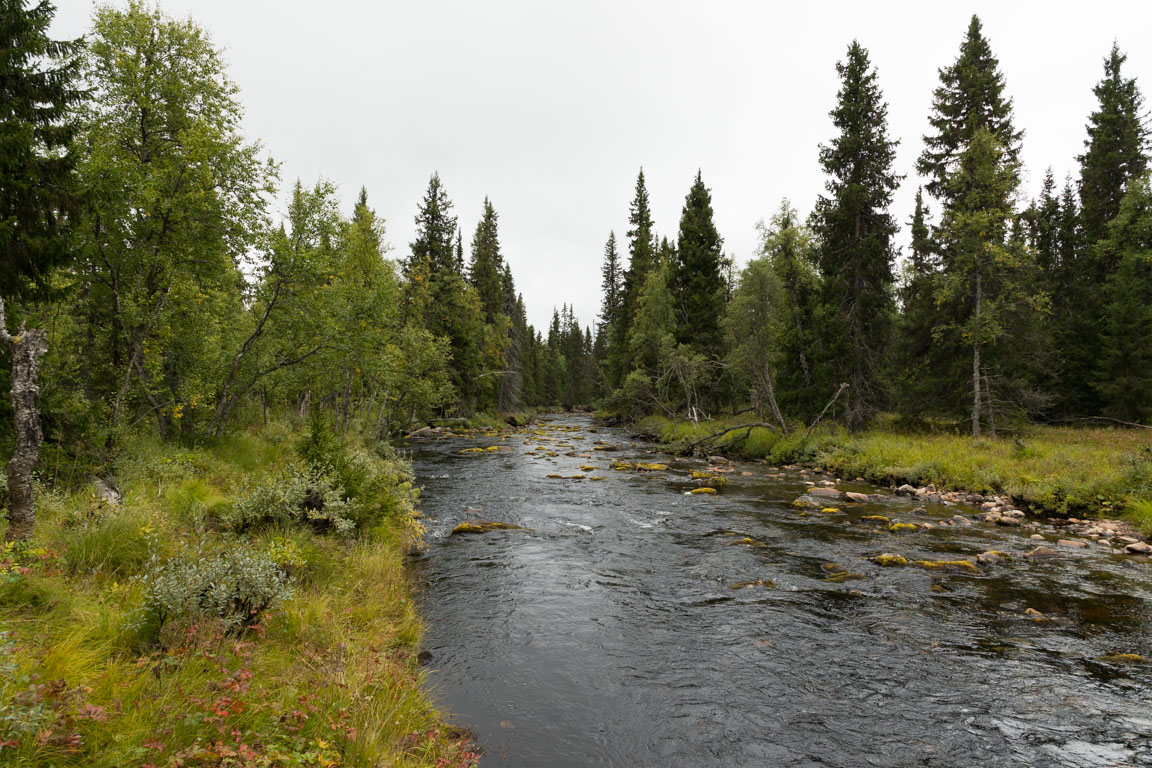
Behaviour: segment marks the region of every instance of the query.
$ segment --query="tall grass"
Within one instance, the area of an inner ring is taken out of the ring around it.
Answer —
[[[818,427],[807,440],[802,431],[786,435],[764,428],[731,432],[716,443],[715,450],[778,464],[795,462],[816,465],[847,477],[862,477],[879,484],[934,484],[943,488],[1007,495],[1038,512],[1064,515],[1085,514],[1108,514],[1126,509],[1130,515],[1140,500],[1152,500],[1152,434],[1125,429],[1030,426],[1015,434],[973,442],[970,437],[945,433],[901,430],[891,422],[854,434],[832,425]],[[665,442],[684,445],[741,422],[731,418],[696,425],[688,422],[673,423],[657,416],[640,423],[641,430],[660,436]]]
[[[419,532],[411,518],[407,470],[398,463],[379,470],[374,477],[392,478],[395,502],[385,506],[391,512],[349,539],[319,534],[304,526],[267,527],[240,538],[219,529],[217,512],[241,481],[269,476],[293,455],[291,439],[254,431],[193,450],[140,439],[121,458],[118,479],[124,500],[117,506],[98,500],[87,490],[72,495],[44,493],[33,547],[0,553],[0,625],[14,669],[0,668],[0,763],[27,767],[217,765],[269,768],[283,766],[466,766],[474,762],[459,733],[443,725],[423,686],[416,652],[422,629],[405,570],[404,554]],[[241,543],[257,551],[290,550],[294,595],[243,635],[209,616],[170,622],[158,631],[142,615],[145,576],[153,553],[161,559],[197,544],[209,550],[225,550]]]

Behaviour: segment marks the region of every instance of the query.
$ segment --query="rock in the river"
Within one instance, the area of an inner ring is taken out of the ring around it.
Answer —
[[[1000,553],[996,551],[987,551],[976,556],[976,559],[978,563],[985,565],[993,565],[1001,562],[1002,558]]]
[[[459,534],[480,534],[489,532],[495,530],[519,530],[520,526],[503,522],[485,521],[478,521],[475,523],[460,523],[450,532],[454,535]]]
[[[838,489],[827,487],[816,487],[810,489],[808,492],[809,495],[824,498],[837,499],[841,498],[842,494]]]
[[[434,430],[429,426],[425,426],[408,434],[405,438],[418,438],[430,436],[434,434]]]
[[[913,486],[909,484],[904,484],[895,489],[895,493],[898,495],[915,495],[917,489]]]
[[[1137,542],[1135,543],[1129,544],[1125,547],[1125,551],[1131,554],[1135,554],[1146,555],[1152,553],[1152,545],[1150,545],[1146,542]]]
[[[874,557],[872,561],[883,567],[908,566],[908,561],[904,556],[893,553],[883,553]]]
[[[1030,607],[1025,610],[1025,615],[1039,618],[1043,618],[1043,613],[1033,608]]]
[[[1039,546],[1024,555],[1025,558],[1035,559],[1054,558],[1059,556],[1057,552],[1046,546]]]
[[[852,502],[865,503],[870,500],[869,496],[870,495],[856,492],[845,492],[845,497]]]
[[[996,524],[1002,526],[1010,526],[1017,527],[1021,525],[1021,521],[1017,518],[1004,516],[999,516],[995,521]]]
[[[716,489],[709,487],[701,487],[689,491],[690,494],[695,495],[714,495],[718,493]]]
[[[1056,543],[1061,546],[1076,548],[1087,548],[1087,543],[1083,541],[1077,540],[1060,539]]]
[[[1039,534],[1033,534],[1028,537],[1033,540],[1037,540],[1041,541],[1045,539],[1044,538],[1043,536]]]
[[[1119,541],[1125,544],[1132,544],[1139,543],[1140,540],[1132,536],[1125,535],[1117,537]]]

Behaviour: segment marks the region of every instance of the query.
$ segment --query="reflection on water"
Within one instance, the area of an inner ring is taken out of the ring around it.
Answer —
[[[959,510],[938,505],[916,518],[910,502],[896,499],[842,507],[844,514],[807,514],[791,506],[809,478],[755,464],[737,465],[718,496],[685,495],[705,462],[653,456],[653,447],[606,428],[589,434],[590,419],[567,416],[514,435],[467,440],[456,438],[412,443],[431,549],[416,567],[425,583],[426,648],[432,652],[430,680],[442,707],[475,732],[486,753],[481,766],[1079,766],[1152,765],[1152,665],[1097,660],[1116,652],[1152,656],[1150,568],[1143,561],[1099,551],[1070,550],[1057,560],[1035,564],[1019,557],[1038,542],[985,524],[894,534],[861,516],[882,514],[901,521],[945,518]],[[1013,560],[972,573],[877,567],[868,557],[894,551],[911,559],[970,559],[987,548],[1009,552]],[[527,530],[449,537],[456,523],[478,518],[515,523]],[[613,471],[612,461],[668,463],[669,472]],[[460,449],[499,444],[513,451],[460,454]],[[1030,607],[1046,615],[1040,622],[1023,613]],[[845,490],[878,491],[846,482]],[[598,440],[619,451],[596,451]]]

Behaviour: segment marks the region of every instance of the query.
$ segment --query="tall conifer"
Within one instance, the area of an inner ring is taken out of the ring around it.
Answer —
[[[892,240],[898,226],[887,210],[901,178],[892,172],[897,142],[888,139],[887,109],[867,52],[856,40],[848,47],[846,63],[836,63],[841,82],[837,105],[830,115],[839,133],[828,145],[820,146],[820,164],[829,178],[825,184],[828,195],[819,197],[815,207],[814,228],[818,237],[817,259],[823,276],[823,302],[828,322],[827,334],[830,356],[827,367],[837,380],[850,384],[845,396],[847,422],[853,428],[861,428],[880,407],[882,400],[881,369],[887,352],[894,313],[892,290],[895,253]]]
[[[1015,130],[1013,123],[1012,100],[1004,95],[1005,85],[998,61],[983,33],[980,19],[973,14],[956,62],[939,70],[940,85],[934,92],[932,110],[929,120],[934,132],[924,137],[925,147],[917,163],[918,172],[929,179],[925,187],[933,197],[947,202],[949,195],[946,182],[978,128],[986,128],[1003,148],[1004,168],[1017,168],[1022,133]]]
[[[722,240],[714,224],[711,195],[698,172],[685,200],[681,216],[676,260],[672,274],[672,286],[677,313],[676,341],[689,345],[709,358],[716,359],[723,355],[721,323],[724,314],[726,286],[722,272]]]

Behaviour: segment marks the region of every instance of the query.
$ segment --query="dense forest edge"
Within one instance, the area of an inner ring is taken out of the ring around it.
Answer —
[[[1147,111],[1118,45],[1106,55],[1077,179],[1046,176],[1038,199],[1022,200],[1020,142],[1003,74],[975,16],[952,63],[939,70],[907,250],[900,249],[892,196],[901,183],[878,73],[858,41],[847,47],[831,119],[837,134],[817,150],[827,189],[805,216],[787,199],[760,227],[760,250],[742,269],[725,252],[702,171],[691,181],[675,236],[658,235],[641,169],[623,238],[609,231],[601,265],[603,304],[590,324],[565,303],[544,329],[533,328],[500,242],[499,213],[486,198],[469,239],[438,172],[416,206],[416,238],[396,254],[366,189],[347,211],[329,180],[282,185],[278,164],[242,133],[239,92],[208,33],[145,2],[98,6],[84,40],[51,40],[52,3],[0,0],[0,391],[0,456],[11,457],[0,490],[0,759],[24,765],[257,766],[472,766],[467,735],[445,725],[420,682],[420,621],[405,560],[424,545],[410,465],[394,446],[407,434],[444,425],[489,433],[554,408],[587,410],[680,449],[819,466],[847,477],[1003,494],[1038,515],[1126,515],[1152,533],[1152,211]]]

